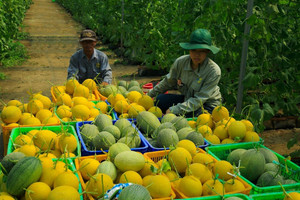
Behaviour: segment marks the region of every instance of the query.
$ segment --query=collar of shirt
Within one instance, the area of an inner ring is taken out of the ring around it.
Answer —
[[[200,69],[207,65],[209,59],[207,56],[206,58],[202,64],[198,67],[197,71],[195,71],[191,68],[191,64],[190,63],[192,62],[191,57],[190,59],[190,55],[188,58],[188,62],[189,64],[187,65],[185,65],[184,70],[191,71],[192,71],[198,74],[199,76],[200,74]]]
[[[95,49],[94,50],[93,55],[92,56],[90,60],[91,60],[98,57]],[[82,58],[86,58],[87,60],[87,57],[84,53],[83,48],[81,51],[81,56]]]

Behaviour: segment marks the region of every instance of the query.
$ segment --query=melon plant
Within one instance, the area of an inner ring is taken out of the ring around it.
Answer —
[[[42,173],[42,166],[41,162],[38,158],[34,157],[24,157],[12,168],[7,177],[7,182],[6,184],[8,193],[15,196],[19,196],[23,194],[25,192],[23,188],[26,188],[33,183],[39,180],[40,177]]]

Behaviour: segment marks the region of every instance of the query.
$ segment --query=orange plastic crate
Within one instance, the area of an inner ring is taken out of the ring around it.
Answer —
[[[164,158],[170,151],[171,150],[163,150],[165,151],[148,152],[144,154],[144,156],[146,159],[150,159],[155,162],[156,162]],[[224,194],[227,194],[241,193],[244,194],[249,195],[252,188],[252,186],[245,181],[243,180],[239,177],[237,177],[237,181],[238,179],[244,185],[245,189],[246,190],[240,191],[235,191],[227,193]],[[176,197],[182,199],[190,198],[181,193],[172,183],[172,186],[176,194]],[[200,148],[198,148],[198,153],[208,153],[206,152]],[[214,162],[218,162],[217,161],[214,157],[210,156],[213,160]]]
[[[78,172],[79,177],[80,181],[83,191],[87,190],[86,189],[86,183],[85,183],[81,174],[79,170],[80,162],[82,160],[89,158],[95,159],[101,162],[107,159],[107,154],[100,154],[102,155],[87,156],[83,156],[79,158],[75,159],[75,165],[76,169]],[[172,188],[171,192],[171,196],[166,198],[162,198],[152,199],[155,200],[168,200],[175,199],[176,195]],[[94,200],[94,197],[92,195],[88,194],[85,193],[85,198],[83,199]]]

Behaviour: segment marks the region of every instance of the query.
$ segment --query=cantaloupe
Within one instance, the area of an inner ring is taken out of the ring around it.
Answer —
[[[250,149],[248,150],[242,154],[241,158],[240,167],[241,165],[240,171],[241,175],[253,182],[255,182],[258,178],[264,171],[265,165],[265,159],[263,155],[259,150],[255,149]]]

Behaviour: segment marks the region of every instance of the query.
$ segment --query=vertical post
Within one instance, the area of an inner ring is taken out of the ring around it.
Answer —
[[[250,26],[246,21],[245,23],[244,32],[244,36],[243,43],[241,60],[240,67],[239,83],[238,87],[237,104],[236,111],[237,113],[241,113],[242,108],[243,96],[243,88],[244,90],[243,84],[242,82],[245,76],[245,74],[247,59],[248,47],[249,41],[247,38],[250,32]],[[247,19],[252,15],[253,5],[253,0],[248,0],[247,10],[246,19]]]
[[[121,43],[121,47],[123,50],[123,36],[124,32],[123,28],[124,20],[124,0],[122,0],[122,8],[120,9],[122,9],[121,13],[122,11],[121,16],[122,17],[121,24],[121,39],[120,37]]]

